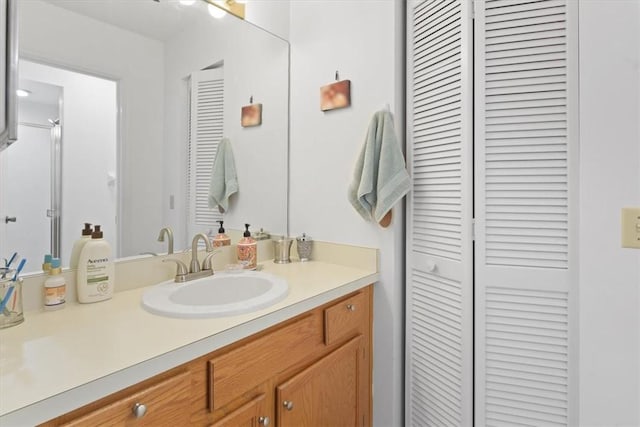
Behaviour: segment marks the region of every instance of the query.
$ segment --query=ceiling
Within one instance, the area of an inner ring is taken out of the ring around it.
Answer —
[[[166,41],[174,34],[187,27],[196,16],[202,13],[201,9],[206,8],[207,4],[200,0],[191,5],[185,5],[176,0],[117,0],[42,0],[48,3],[120,28],[157,40]],[[140,20],[139,16],[147,16],[146,20]]]

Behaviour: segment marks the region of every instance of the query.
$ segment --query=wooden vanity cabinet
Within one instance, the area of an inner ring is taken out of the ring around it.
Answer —
[[[139,425],[168,426],[254,427],[269,426],[293,427],[306,426],[371,426],[371,373],[372,285],[361,290],[314,309],[204,356],[46,423],[45,426],[135,426]],[[138,405],[144,405],[145,413],[141,414]]]

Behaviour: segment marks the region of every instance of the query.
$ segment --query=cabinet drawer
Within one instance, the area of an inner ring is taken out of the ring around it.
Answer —
[[[208,361],[209,375],[209,409],[212,413],[245,393],[253,389],[275,375],[293,365],[302,361],[315,351],[322,347],[322,320],[320,316],[310,314],[294,322],[247,342],[243,345]]]
[[[363,327],[367,324],[367,318],[369,310],[367,297],[365,293],[361,292],[339,302],[324,310],[324,339],[326,345],[331,345],[343,339],[361,332]]]
[[[105,403],[104,407],[95,410],[62,425],[75,427],[84,426],[90,427],[99,426],[169,426],[188,425],[190,412],[190,376],[188,372],[183,372],[133,393],[126,395],[111,403]],[[135,416],[133,410],[136,404],[145,405],[146,411],[140,418]]]

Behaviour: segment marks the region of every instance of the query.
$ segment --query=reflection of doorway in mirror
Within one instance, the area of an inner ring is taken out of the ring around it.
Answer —
[[[14,225],[20,223],[20,229],[27,230],[14,233],[20,237],[0,254],[4,258],[6,251],[18,251],[25,257],[30,252],[25,272],[40,271],[42,255],[51,251],[51,234],[47,212],[52,207],[48,200],[52,186],[51,161],[51,125],[47,119],[60,119],[61,139],[61,205],[59,210],[60,234],[60,256],[63,267],[68,265],[73,242],[78,238],[84,222],[103,225],[106,240],[116,249],[118,238],[116,223],[118,204],[117,167],[117,84],[113,81],[21,59],[19,85],[35,85],[28,99],[20,101],[18,118],[21,123],[19,140],[5,151],[7,158],[0,163],[3,195],[0,201],[0,214],[4,215],[8,207],[18,206],[23,212]],[[41,88],[57,87],[59,93],[53,102],[41,98]],[[43,141],[40,147],[27,143],[36,134],[42,134]],[[32,205],[39,199],[46,201],[44,208]],[[6,180],[6,174],[22,173]],[[0,229],[4,227],[6,233],[8,229],[3,220]],[[6,182],[10,182],[8,189],[4,187]]]

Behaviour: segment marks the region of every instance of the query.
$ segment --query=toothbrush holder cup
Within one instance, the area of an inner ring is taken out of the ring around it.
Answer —
[[[290,263],[290,250],[293,240],[286,238],[281,239],[273,241],[274,245],[274,262],[278,264],[283,264]]]
[[[24,321],[22,294],[22,288],[23,282],[20,277],[15,281],[12,280],[16,270],[2,268],[0,271],[0,329],[6,328],[20,324]]]

